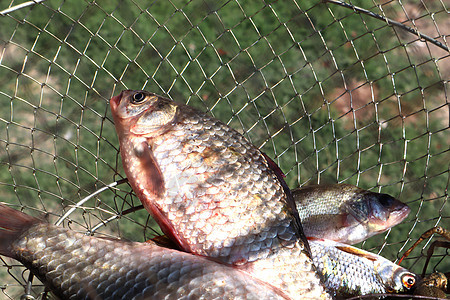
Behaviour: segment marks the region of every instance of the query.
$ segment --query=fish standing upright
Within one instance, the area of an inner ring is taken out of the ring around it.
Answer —
[[[263,154],[240,134],[217,119],[186,105],[178,103],[146,91],[134,91],[126,90],[110,100],[111,109],[119,139],[122,162],[129,182],[146,209],[150,212],[166,235],[177,243],[182,250],[214,259],[231,265],[278,288],[292,298],[330,298],[325,291],[307,250],[307,242],[302,232],[300,221],[290,192],[286,185],[272,169]]]
[[[64,228],[46,223],[38,219],[0,204],[0,255],[11,257],[21,262],[51,290],[59,299],[84,300],[100,300],[189,299],[286,299],[269,285],[235,269],[199,256],[157,246],[153,243],[141,243],[89,236]]]
[[[405,204],[387,194],[373,192],[348,184],[333,184],[329,185],[313,185],[293,190],[292,192],[306,236],[332,240],[347,244],[355,244],[365,240],[372,236],[383,232],[403,221],[409,214],[410,208]]]

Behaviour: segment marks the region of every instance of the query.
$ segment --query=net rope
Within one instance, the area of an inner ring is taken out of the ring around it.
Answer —
[[[0,180],[1,202],[32,215],[45,217],[51,222],[85,233],[143,241],[161,233],[124,180],[117,139],[108,103],[109,99],[124,89],[145,89],[206,111],[239,131],[280,165],[291,188],[314,183],[351,183],[370,190],[391,194],[409,205],[412,211],[405,221],[386,233],[372,238],[358,246],[395,261],[426,230],[437,225],[450,228],[450,208],[448,202],[449,168],[449,85],[450,63],[448,41],[450,24],[448,4],[441,0],[426,1],[420,0],[396,1],[363,0],[356,3],[333,0],[320,1],[208,1],[77,1],[73,0],[21,1],[11,0],[0,5]],[[29,272],[16,261],[0,256],[0,298],[17,299],[24,294]],[[420,273],[428,247],[438,237],[432,236],[409,256],[401,265]],[[450,270],[449,250],[437,249],[427,272]],[[43,297],[44,288],[35,278],[29,292],[36,298]],[[100,194],[93,193],[109,185]]]

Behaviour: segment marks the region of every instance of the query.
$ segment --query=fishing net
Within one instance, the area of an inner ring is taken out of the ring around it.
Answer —
[[[441,0],[375,1],[340,2],[336,0],[270,1],[178,1],[114,1],[36,0],[27,2],[12,0],[0,2],[0,184],[1,202],[30,214],[46,218],[51,222],[85,233],[144,241],[160,233],[146,211],[138,208],[140,203],[124,180],[117,139],[108,103],[109,98],[124,89],[145,89],[204,110],[241,132],[253,143],[280,165],[291,188],[314,183],[351,183],[370,190],[391,194],[409,205],[412,210],[406,221],[386,233],[372,238],[358,246],[395,261],[426,230],[437,225],[450,227],[450,207],[448,203],[449,167],[449,124],[448,83],[450,64],[447,38],[449,33],[448,4]],[[0,257],[0,298],[17,299],[26,292],[37,298],[42,297],[43,287],[37,279],[28,282],[29,272],[15,260]],[[436,236],[419,246],[402,265],[420,274],[430,244]],[[436,249],[427,272],[449,270],[448,249]]]

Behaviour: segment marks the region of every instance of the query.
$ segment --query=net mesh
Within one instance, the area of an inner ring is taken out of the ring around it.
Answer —
[[[374,191],[388,193],[408,204],[412,210],[406,221],[384,234],[372,238],[359,246],[395,261],[426,230],[437,225],[449,227],[450,209],[448,204],[449,166],[449,122],[448,81],[450,70],[448,35],[450,24],[448,4],[440,0],[379,1],[362,0],[350,7],[336,1],[197,1],[94,1],[56,0],[23,2],[12,0],[1,3],[0,30],[0,180],[1,202],[33,215],[44,215],[52,222],[86,233],[144,241],[160,233],[145,211],[133,209],[140,204],[127,184],[120,184],[81,202],[86,197],[103,187],[125,177],[118,153],[118,143],[107,100],[124,89],[145,89],[204,110],[238,130],[279,164],[291,188],[312,183],[350,183]],[[29,272],[14,260],[0,256],[0,298],[18,299],[24,292]],[[420,274],[429,244],[435,237],[419,247],[402,265]],[[449,271],[448,249],[437,249],[427,270]],[[30,294],[42,298],[43,285],[34,278]],[[357,9],[355,5],[374,13],[375,17]]]

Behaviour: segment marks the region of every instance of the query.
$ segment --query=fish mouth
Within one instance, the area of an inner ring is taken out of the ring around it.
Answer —
[[[123,95],[124,91],[120,91],[122,92],[118,95],[117,96],[113,96],[110,100],[110,105],[112,110],[115,111],[119,105]]]
[[[411,210],[408,206],[405,205],[400,209],[392,211],[390,214],[391,215],[389,219],[393,218],[393,221],[400,222],[404,220],[409,214]]]
[[[391,211],[387,220],[383,221],[373,217],[369,217],[370,226],[374,232],[379,232],[379,233],[383,232],[396,225],[402,222],[409,214],[411,210],[408,206],[407,207],[406,205],[402,207]]]

